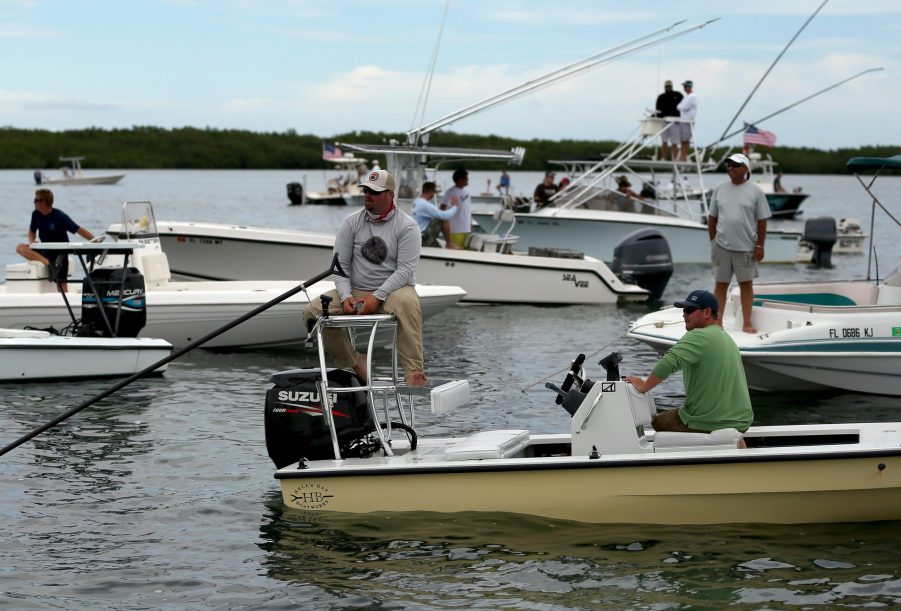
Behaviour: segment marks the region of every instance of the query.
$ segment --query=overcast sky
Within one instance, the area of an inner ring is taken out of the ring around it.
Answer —
[[[144,125],[172,128],[185,126],[282,132],[292,129],[325,137],[349,130],[405,131],[414,125],[414,109],[435,46],[445,8],[445,0],[96,0],[0,0],[0,125],[56,130]],[[699,99],[698,132],[701,145],[717,139],[762,75],[822,0],[763,0],[743,2],[620,0],[451,0],[424,119],[434,119],[583,58],[646,35],[684,19],[686,27],[719,17],[719,21],[653,48],[629,56],[455,123],[450,129],[462,133],[493,134],[518,138],[626,139],[667,80],[693,80]],[[894,0],[831,0],[796,40],[742,112],[738,121],[752,122],[866,69],[881,67],[885,70],[864,76],[758,125],[777,134],[779,145],[830,148],[875,144],[901,144],[901,2]]]

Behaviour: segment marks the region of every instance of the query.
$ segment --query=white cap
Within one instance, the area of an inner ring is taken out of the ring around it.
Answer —
[[[375,191],[381,192],[386,190],[395,192],[395,179],[388,171],[380,169],[371,171],[365,178],[361,179],[359,186],[365,186]]]
[[[750,172],[751,166],[750,162],[745,155],[738,153],[728,156],[727,160],[740,165],[744,165]]]

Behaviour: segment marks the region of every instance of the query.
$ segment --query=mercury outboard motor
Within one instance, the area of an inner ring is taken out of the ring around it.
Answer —
[[[660,299],[673,272],[671,252],[665,237],[657,230],[645,228],[634,231],[621,240],[614,249],[611,270],[625,283],[636,284],[650,292],[650,300],[655,301]]]
[[[837,231],[835,219],[831,217],[819,217],[806,220],[802,240],[811,246],[813,253],[811,261],[813,267],[820,268],[832,268],[831,259],[832,250],[837,240]]]
[[[266,392],[264,420],[266,446],[270,457],[279,469],[297,462],[302,458],[309,460],[332,459],[334,455],[330,433],[323,411],[318,383],[322,377],[318,369],[295,369],[274,374],[271,379],[274,385]],[[367,444],[365,440],[375,430],[366,391],[333,393],[332,410],[340,450],[343,458],[369,455],[379,448],[378,444]],[[329,388],[361,386],[361,381],[354,373],[342,369],[332,369],[327,372]]]
[[[86,278],[82,280],[81,321],[91,332],[106,337],[111,337],[110,330],[104,321],[101,308],[104,312],[115,337],[136,337],[146,323],[146,298],[144,277],[137,268],[132,267],[126,268],[97,268],[90,272],[90,278],[100,298],[100,305]],[[121,306],[119,297],[121,288],[122,293]]]
[[[292,205],[300,205],[304,203],[303,187],[301,183],[291,182],[286,185],[288,199],[289,199]]]

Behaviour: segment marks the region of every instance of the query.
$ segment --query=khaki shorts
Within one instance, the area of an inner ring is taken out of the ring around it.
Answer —
[[[678,413],[680,409],[672,409],[658,414],[652,418],[652,426],[655,431],[688,432],[694,432],[709,433],[709,431],[704,431],[687,427],[682,421]]]
[[[715,283],[729,283],[734,275],[738,283],[751,281],[758,276],[757,267],[757,262],[754,251],[733,251],[725,249],[714,241],[711,245],[711,258]]]

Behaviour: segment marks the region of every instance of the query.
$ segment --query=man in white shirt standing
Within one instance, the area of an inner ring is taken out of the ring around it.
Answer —
[[[708,230],[711,243],[711,256],[715,281],[715,293],[719,307],[718,311],[723,313],[729,284],[734,274],[739,285],[743,319],[743,332],[757,333],[751,322],[751,313],[753,301],[753,280],[757,275],[757,263],[763,260],[767,223],[771,213],[765,194],[757,185],[750,181],[750,162],[744,154],[733,154],[725,162],[730,181],[722,183],[714,189],[710,202],[708,221]]]
[[[687,80],[682,83],[685,95],[677,105],[682,121],[679,125],[681,129],[681,142],[679,161],[687,161],[689,146],[693,136],[693,128],[698,106],[697,97],[693,92],[693,81]]]

